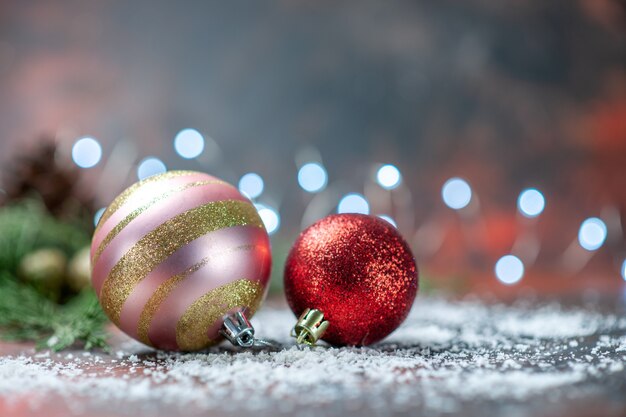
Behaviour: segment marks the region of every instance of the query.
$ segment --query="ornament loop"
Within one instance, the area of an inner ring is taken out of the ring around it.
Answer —
[[[296,338],[297,343],[312,346],[319,340],[329,326],[329,322],[324,319],[324,315],[320,310],[307,308],[301,315],[291,332],[291,336]]]
[[[245,348],[256,347],[268,347],[275,348],[276,346],[271,342],[254,338],[255,329],[241,310],[225,317],[220,334],[224,336],[233,345]]]

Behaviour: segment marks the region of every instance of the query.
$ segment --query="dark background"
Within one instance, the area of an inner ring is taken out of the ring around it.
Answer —
[[[591,288],[622,291],[620,272],[626,253],[622,227],[626,205],[626,2],[618,0],[499,1],[495,0],[387,2],[298,2],[30,1],[0,1],[0,150],[3,163],[49,134],[60,144],[61,156],[69,157],[73,141],[85,135],[96,137],[103,147],[103,162],[85,172],[83,182],[101,207],[135,179],[134,164],[149,154],[163,160],[169,169],[195,169],[211,172],[235,184],[244,172],[257,172],[265,179],[265,191],[258,201],[279,210],[282,224],[273,238],[279,271],[281,257],[304,224],[301,217],[314,196],[303,192],[297,182],[298,157],[318,154],[328,171],[329,185],[324,198],[333,203],[316,217],[333,211],[340,196],[348,192],[365,193],[375,214],[391,214],[415,250],[423,274],[435,285],[464,290],[517,291],[526,287],[545,292],[571,287],[575,291]],[[493,278],[493,264],[526,233],[536,237],[541,247],[536,261],[528,263],[525,279],[515,286],[505,287]],[[442,204],[440,190],[446,178],[461,176],[471,183],[476,201],[470,213],[455,213]],[[575,246],[578,229],[585,217],[600,216],[609,229],[606,244],[592,255]],[[189,127],[199,130],[208,142],[204,153],[196,160],[182,160],[171,145],[176,132]],[[547,200],[546,211],[535,221],[524,220],[516,211],[516,198],[524,187],[538,187]],[[378,163],[392,163],[402,171],[403,185],[389,195],[375,188],[371,175]],[[121,166],[112,179],[105,166],[117,143],[130,143],[131,166]]]

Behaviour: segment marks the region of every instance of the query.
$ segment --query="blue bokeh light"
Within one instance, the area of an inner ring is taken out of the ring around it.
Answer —
[[[592,217],[594,218],[589,218],[582,222],[578,236],[579,243],[585,250],[592,251],[599,249],[603,244],[607,236],[607,228],[604,222],[600,218]]]
[[[320,164],[316,162],[310,162],[305,164],[299,169],[298,176],[298,182],[301,188],[308,192],[313,193],[321,191],[326,187],[328,178],[325,168]]]
[[[269,235],[276,233],[280,227],[280,215],[277,210],[263,204],[254,204],[260,216]]]
[[[103,207],[96,211],[96,212],[94,216],[94,226],[97,226],[104,213],[106,209],[106,207]]]
[[[239,191],[251,199],[259,197],[262,193],[264,189],[264,182],[263,178],[259,175],[255,173],[247,173],[240,178],[238,185]]]
[[[402,177],[400,172],[396,166],[389,164],[381,166],[378,171],[376,176],[378,184],[382,187],[386,189],[392,189],[396,188],[400,185]]]
[[[196,129],[182,129],[176,136],[174,140],[174,147],[177,153],[182,157],[186,159],[192,159],[198,157],[203,152],[205,144],[204,138]]]
[[[537,216],[541,214],[545,207],[545,199],[542,193],[538,189],[530,188],[525,190],[520,193],[518,200],[518,208],[521,213],[526,217],[532,218]]]
[[[140,181],[151,176],[158,174],[163,173],[167,171],[166,165],[159,159],[155,157],[147,157],[142,160],[139,165],[137,169],[137,176]]]
[[[351,193],[344,196],[340,201],[338,205],[338,213],[352,213],[369,214],[369,204],[365,198],[365,197],[360,194],[356,193]]]
[[[495,273],[498,280],[505,284],[510,285],[514,284],[520,281],[524,274],[524,264],[519,258],[513,255],[505,255],[498,260],[495,266]]]
[[[462,178],[454,177],[445,182],[442,188],[442,197],[445,204],[452,209],[459,210],[464,208],[470,203],[472,196],[472,191],[468,182]]]
[[[397,228],[397,225],[394,219],[391,217],[387,215],[379,215],[378,217],[386,221],[392,225]]]
[[[97,140],[91,137],[84,137],[77,140],[72,147],[72,159],[76,165],[82,168],[90,168],[95,166],[100,162],[102,155],[102,150],[101,146]]]

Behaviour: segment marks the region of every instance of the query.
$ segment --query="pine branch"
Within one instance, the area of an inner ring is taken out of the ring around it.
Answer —
[[[78,294],[66,283],[58,283],[54,281],[55,277],[51,276],[49,282],[39,281],[28,276],[21,267],[25,258],[39,250],[58,250],[69,260],[89,244],[90,233],[89,228],[79,222],[77,217],[63,221],[52,216],[45,208],[40,198],[31,197],[9,206],[0,207],[0,339],[36,342],[38,347],[59,350],[77,343],[82,343],[87,350],[96,347],[106,348],[106,334],[103,328],[107,320],[92,289]],[[51,291],[45,284],[56,285]]]
[[[58,305],[52,302],[29,285],[19,282],[7,272],[1,272],[0,277],[0,338],[7,340],[34,341],[38,343],[39,348],[47,347],[57,351],[72,345],[77,342],[82,342],[87,350],[97,347],[107,348],[106,333],[103,328],[107,320],[98,303],[96,296],[91,290],[83,292],[64,305]]]
[[[16,205],[0,207],[0,257],[0,270],[7,271],[16,271],[18,261],[26,254],[35,249],[52,247],[60,249],[66,254],[71,255],[89,243],[89,234],[76,224],[61,222],[46,213],[40,202],[33,200],[28,200]]]

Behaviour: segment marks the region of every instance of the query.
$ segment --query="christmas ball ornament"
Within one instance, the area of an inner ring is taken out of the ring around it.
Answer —
[[[286,297],[293,312],[301,317],[291,333],[301,343],[314,344],[319,337],[334,345],[367,345],[381,340],[398,327],[408,315],[418,289],[418,275],[414,258],[408,245],[396,229],[388,222],[377,217],[358,214],[340,214],[326,217],[306,229],[294,243],[286,262],[284,278]]]
[[[72,290],[79,292],[85,288],[90,286],[91,282],[90,248],[87,246],[73,255],[68,265],[67,272],[67,283]]]
[[[107,316],[124,332],[143,343],[162,349],[191,351],[205,348],[219,342],[225,329],[227,338],[240,338],[241,345],[251,345],[253,329],[240,313],[253,314],[265,296],[269,277],[271,258],[268,235],[254,205],[234,187],[219,179],[203,173],[188,171],[171,171],[139,181],[123,192],[107,207],[96,228],[91,247],[92,283]],[[241,319],[226,329],[223,318],[229,314]]]
[[[67,257],[61,250],[53,248],[42,248],[29,253],[22,258],[18,267],[18,273],[22,279],[32,284],[38,291],[52,299],[58,299],[63,281],[67,263]]]

